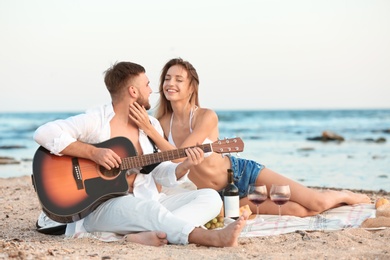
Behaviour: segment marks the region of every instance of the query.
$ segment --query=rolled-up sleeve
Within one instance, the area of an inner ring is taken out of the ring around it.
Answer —
[[[66,119],[62,119],[49,122],[39,127],[34,133],[33,137],[36,142],[47,149],[52,153],[56,155],[61,155],[61,152],[69,145],[77,140],[84,142],[93,144],[98,142],[102,139],[109,137],[109,122],[105,125],[101,115],[101,111],[94,110],[96,111],[94,112],[85,113],[72,116]],[[108,129],[104,131],[106,127]]]
[[[173,187],[177,185],[179,185],[183,183],[187,180],[187,176],[189,171],[182,177],[178,180],[176,176],[176,168],[178,165],[178,163],[174,163],[170,161],[166,161],[168,162],[163,162],[154,169],[151,173],[153,176],[156,182],[164,186],[169,187]]]
[[[68,133],[63,131],[63,126],[67,124],[65,124],[64,120],[58,120],[51,122],[47,123],[39,127],[35,132],[33,137],[36,142],[47,149],[52,153],[57,155],[61,155],[60,152],[65,149],[68,145],[77,140],[77,138],[72,136]]]

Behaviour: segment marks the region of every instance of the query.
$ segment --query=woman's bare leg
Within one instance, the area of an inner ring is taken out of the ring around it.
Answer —
[[[268,192],[273,184],[286,184],[290,185],[291,195],[290,201],[282,206],[282,214],[287,215],[292,215],[301,217],[315,215],[332,208],[342,205],[352,205],[362,203],[371,203],[370,199],[367,195],[363,194],[354,193],[350,191],[323,190],[323,191],[312,189],[279,174],[265,167],[260,173],[256,183],[267,185]],[[278,214],[278,207],[272,201],[268,200],[259,206],[259,212],[263,214]],[[248,204],[253,212],[256,212],[256,207],[245,198],[240,201],[241,205]]]

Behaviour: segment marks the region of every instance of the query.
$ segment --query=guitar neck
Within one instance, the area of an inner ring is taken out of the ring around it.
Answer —
[[[162,162],[164,161],[168,161],[181,158],[186,157],[185,150],[190,147],[186,147],[188,148],[183,148],[166,151],[161,152],[142,155],[130,157],[122,158],[121,170],[126,170],[134,168],[142,167],[144,166]],[[212,152],[212,144],[204,144],[197,146],[201,149],[206,153],[208,152]]]

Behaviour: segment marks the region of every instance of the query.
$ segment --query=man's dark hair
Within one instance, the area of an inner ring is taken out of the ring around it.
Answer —
[[[104,81],[108,90],[112,97],[113,97],[121,93],[121,91],[128,83],[132,81],[132,79],[142,73],[145,73],[145,68],[138,64],[130,62],[117,62],[112,66],[104,72],[105,76]]]

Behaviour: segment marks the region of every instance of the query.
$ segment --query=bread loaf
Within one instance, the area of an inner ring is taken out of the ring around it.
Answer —
[[[390,218],[390,203],[386,203],[380,206],[376,209],[376,217],[386,217]]]
[[[385,198],[379,198],[376,200],[375,207],[376,209],[385,204],[389,204],[390,202],[390,201]]]
[[[390,227],[390,218],[384,217],[378,217],[376,218],[369,218],[364,221],[361,225],[361,227],[366,228],[377,228],[386,227]]]
[[[244,211],[246,211],[249,217],[252,213],[252,212],[248,204],[247,205],[240,207],[239,212],[240,217],[242,215]]]

